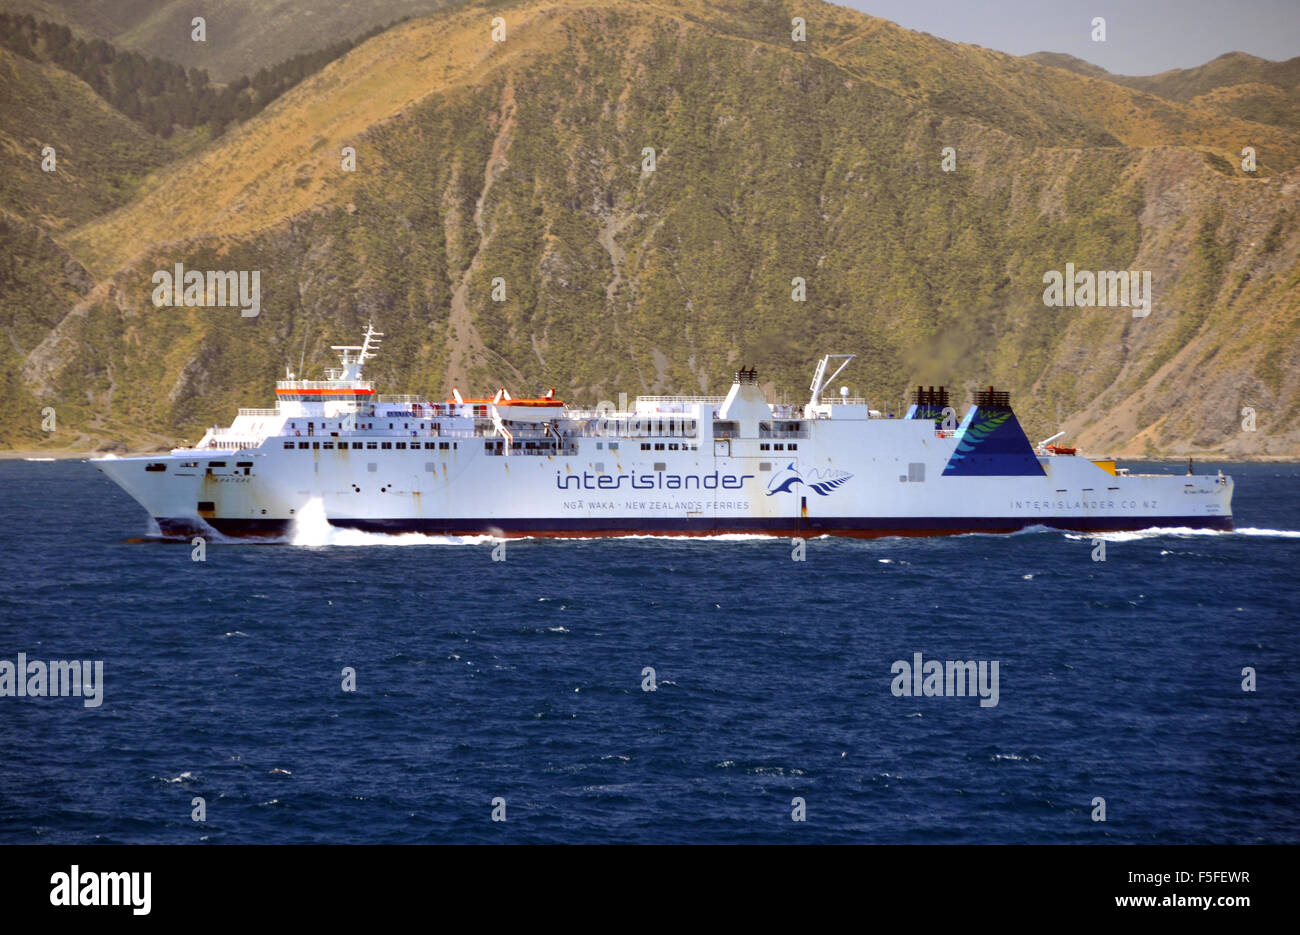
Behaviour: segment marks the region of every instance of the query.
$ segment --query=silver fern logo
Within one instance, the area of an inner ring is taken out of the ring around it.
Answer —
[[[822,496],[827,496],[851,479],[853,475],[848,472],[829,469],[823,472],[817,469],[811,469],[806,479],[791,461],[786,468],[776,474],[769,483],[767,492],[768,496],[786,492],[792,492],[795,484],[802,484]]]

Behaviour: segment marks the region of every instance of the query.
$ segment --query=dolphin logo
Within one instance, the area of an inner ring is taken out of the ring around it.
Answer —
[[[822,496],[826,496],[847,482],[853,475],[847,472],[832,470],[822,472],[812,468],[808,481],[804,479],[791,461],[786,468],[776,474],[769,483],[767,495],[771,496],[778,493],[792,492],[794,484],[803,484]]]
[[[786,468],[776,474],[769,483],[767,495],[771,496],[778,493],[791,492],[794,484],[803,482],[792,461]]]

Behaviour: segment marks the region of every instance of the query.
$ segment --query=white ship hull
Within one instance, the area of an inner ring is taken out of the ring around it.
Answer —
[[[629,413],[568,411],[543,427],[494,416],[490,401],[402,402],[281,400],[280,408],[243,414],[230,429],[212,431],[199,446],[158,457],[98,460],[96,465],[136,499],[169,535],[282,536],[306,510],[336,526],[377,532],[507,536],[700,535],[747,533],[803,537],[827,534],[866,537],[1010,532],[1035,526],[1090,532],[1166,527],[1231,529],[1232,479],[1218,475],[1131,475],[1085,457],[1019,450],[1023,436],[1008,407],[973,406],[960,428],[944,431],[923,413],[902,419],[880,418],[863,404],[814,402],[795,412],[763,403],[756,384],[739,380],[725,400],[670,398],[641,400]]]

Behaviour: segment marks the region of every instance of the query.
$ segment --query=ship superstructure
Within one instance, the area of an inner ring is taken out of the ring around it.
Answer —
[[[945,388],[917,388],[908,412],[898,419],[870,408],[865,399],[824,393],[855,355],[829,355],[819,362],[805,406],[769,404],[752,369],[741,369],[726,396],[639,396],[629,410],[570,408],[551,391],[537,398],[515,398],[502,388],[489,397],[466,398],[454,387],[450,399],[379,395],[361,373],[384,336],[368,326],[361,345],[334,346],[341,363],[317,382],[290,377],[277,383],[275,409],[241,409],[230,427],[211,427],[195,446],[151,457],[97,459],[94,463],[145,507],[165,535],[282,536],[307,508],[319,509],[333,526],[378,532],[508,536],[693,535],[756,533],[784,536],[850,535],[859,537],[1010,532],[1034,526],[1089,532],[1165,527],[1231,529],[1232,479],[1223,475],[1131,474],[1108,458],[1087,459],[1062,446],[1029,443],[1005,394],[989,386],[958,422]]]

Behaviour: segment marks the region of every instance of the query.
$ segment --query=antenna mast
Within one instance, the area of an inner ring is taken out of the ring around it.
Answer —
[[[857,355],[853,354],[828,354],[819,362],[810,386],[811,394],[808,406],[816,406],[820,404],[822,392]],[[841,360],[844,362],[828,377],[824,376],[829,364],[833,360]]]
[[[330,346],[334,350],[340,352],[341,369],[331,370],[327,376],[331,379],[347,381],[360,381],[362,368],[366,361],[377,356],[376,351],[384,334],[374,330],[372,322],[368,322],[362,345]]]

